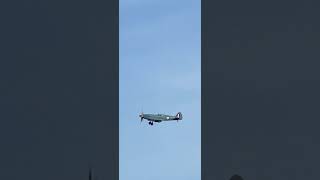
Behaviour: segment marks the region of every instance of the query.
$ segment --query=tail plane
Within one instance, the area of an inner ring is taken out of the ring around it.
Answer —
[[[182,120],[182,113],[180,112],[179,111],[176,115],[176,120]]]

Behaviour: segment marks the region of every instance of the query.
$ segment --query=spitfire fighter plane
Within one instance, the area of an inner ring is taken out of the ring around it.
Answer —
[[[183,113],[179,112],[174,116],[162,114],[145,114],[141,113],[139,116],[141,119],[141,123],[145,118],[148,122],[149,120],[149,125],[153,125],[153,122],[159,122],[157,123],[164,121],[172,121],[176,120],[177,121],[182,120],[182,114]]]

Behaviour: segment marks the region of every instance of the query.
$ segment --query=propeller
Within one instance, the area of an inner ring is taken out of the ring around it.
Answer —
[[[143,121],[144,117],[143,110],[142,110],[140,115],[139,116],[141,119],[141,123]]]

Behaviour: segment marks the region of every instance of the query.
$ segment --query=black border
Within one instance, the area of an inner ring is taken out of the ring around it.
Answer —
[[[225,180],[238,173],[244,180],[317,179],[318,165],[320,158],[318,151],[320,145],[316,140],[320,135],[318,128],[319,124],[320,76],[319,65],[320,53],[320,27],[318,21],[320,13],[317,9],[319,3],[315,1],[291,1],[281,0],[259,1],[247,0],[241,1],[233,0],[221,1],[202,0],[202,160],[202,180],[210,180],[214,179]]]
[[[78,0],[74,1],[66,0],[56,1],[26,0],[24,1],[9,1],[1,2],[0,75],[0,147],[0,179],[16,180],[21,179],[48,180],[61,179],[88,179],[89,167],[99,179],[119,179],[118,171],[119,167],[118,131],[119,105],[118,99],[119,84],[119,0],[96,0],[90,1]]]

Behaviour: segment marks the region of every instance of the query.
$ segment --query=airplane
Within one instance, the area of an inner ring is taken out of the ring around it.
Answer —
[[[141,123],[145,118],[148,122],[149,120],[149,125],[153,125],[154,122],[158,122],[159,123],[163,121],[170,121],[177,120],[177,122],[180,120],[182,120],[182,114],[183,113],[179,112],[174,116],[162,114],[145,114],[142,112],[139,116],[141,119]]]

